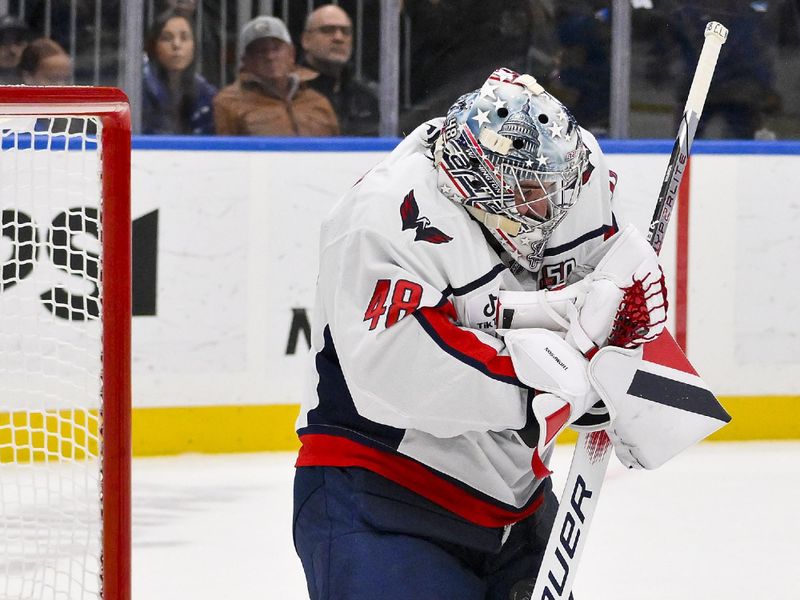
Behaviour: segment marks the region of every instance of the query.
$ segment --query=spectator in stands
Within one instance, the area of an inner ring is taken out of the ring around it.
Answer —
[[[54,40],[47,38],[39,38],[29,42],[22,52],[18,66],[19,73],[24,84],[29,85],[49,86],[70,85],[72,78],[72,60],[65,50]]]
[[[27,0],[16,3],[24,7],[25,20],[37,37],[46,36],[54,41],[67,51],[73,62],[73,82],[90,83],[94,81],[95,52],[94,43],[95,35],[103,36],[100,53],[100,68],[105,74],[104,82],[115,84],[120,57],[116,56],[119,39],[119,14],[122,8],[118,4],[119,0],[106,0],[102,3],[103,7],[101,20],[113,23],[114,31],[107,24],[98,28],[95,23],[95,3],[87,0]]]
[[[167,0],[170,5],[176,10],[181,11],[194,15],[197,8],[197,0]]]
[[[21,83],[18,67],[22,53],[32,37],[31,31],[25,23],[13,16],[5,15],[0,18],[0,84],[17,84]]]
[[[25,85],[48,86],[62,86],[71,84],[73,75],[71,58],[65,50],[55,41],[49,38],[38,38],[28,43],[21,55],[18,67],[19,76]],[[37,118],[34,127],[36,131],[55,133],[77,133],[84,132],[85,120],[74,120],[67,118]]]
[[[247,23],[241,31],[240,42],[243,49],[242,65],[236,81],[222,90],[214,100],[216,132],[225,135],[299,136],[330,136],[339,134],[339,124],[330,102],[323,96],[300,81],[295,71],[295,49],[285,24],[275,17],[260,16]]]
[[[145,44],[147,58],[143,67],[142,132],[146,134],[183,134],[210,135],[214,133],[213,107],[211,102],[218,91],[195,71],[195,41],[192,23],[182,14],[175,11],[166,11],[155,20],[148,33]]]
[[[163,10],[173,10],[187,17],[195,26],[196,68],[215,88],[233,79],[233,71],[235,64],[235,34],[231,37],[234,43],[227,42],[223,49],[220,25],[223,15],[221,8],[222,2],[214,0],[162,0]],[[198,9],[202,9],[202,14],[198,15]]]
[[[327,97],[336,112],[343,135],[361,136],[378,135],[379,107],[376,85],[356,78],[349,63],[353,48],[353,28],[351,19],[345,11],[337,5],[328,4],[319,7],[308,14],[301,40],[304,53],[303,64],[297,74],[314,89]]]

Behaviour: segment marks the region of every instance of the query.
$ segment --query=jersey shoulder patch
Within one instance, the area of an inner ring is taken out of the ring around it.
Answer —
[[[420,214],[420,210],[414,194],[413,188],[405,196],[400,205],[400,211],[402,230],[413,230],[415,233],[414,241],[420,241],[435,244],[441,244],[450,242],[453,238],[438,228],[432,225],[431,221],[425,216]]]

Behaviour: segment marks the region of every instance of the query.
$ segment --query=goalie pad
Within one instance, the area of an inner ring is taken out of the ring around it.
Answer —
[[[645,346],[644,357],[641,349],[624,349],[610,346],[600,350],[590,362],[588,372],[590,380],[611,413],[611,423],[608,433],[614,444],[617,457],[626,467],[655,469],[687,448],[707,437],[730,421],[730,417],[703,381],[697,374],[670,335],[666,332],[663,336]]]

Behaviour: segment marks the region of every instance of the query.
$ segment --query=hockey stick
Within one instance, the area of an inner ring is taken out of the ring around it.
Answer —
[[[676,138],[648,232],[648,241],[658,254],[661,249],[669,220],[677,199],[678,190],[681,182],[697,127],[703,108],[721,47],[727,38],[728,30],[718,22],[709,22],[705,29],[705,40],[687,99]]]
[[[572,598],[571,590],[610,458],[611,441],[604,430],[592,432],[580,432],[558,510],[531,596],[530,600],[555,600]],[[721,47],[727,37],[728,30],[718,22],[709,22],[705,29],[705,38],[684,111],[648,232],[648,240],[658,254],[661,248],[680,185]]]

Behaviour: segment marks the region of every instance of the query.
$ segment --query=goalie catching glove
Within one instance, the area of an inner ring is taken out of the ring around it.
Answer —
[[[560,290],[531,292],[501,291],[498,327],[504,336],[513,360],[516,353],[515,367],[521,360],[524,334],[515,333],[516,329],[527,328],[544,329],[564,334],[567,343],[587,357],[592,357],[598,349],[607,345],[631,349],[656,338],[664,329],[667,317],[667,293],[663,274],[655,252],[634,226],[630,225],[601,245],[590,257],[583,269],[589,271],[584,278]],[[596,395],[585,393],[583,404],[572,401],[562,395],[571,408],[570,424],[573,429],[591,431],[607,427],[612,418],[607,407]],[[537,389],[544,389],[528,382],[521,376],[522,380]]]
[[[634,226],[630,225],[597,248],[583,269],[593,269],[583,279],[560,290],[531,292],[501,291],[499,296],[498,329],[542,328],[565,333],[568,343],[590,357],[598,348],[609,345],[632,348],[656,338],[664,329],[668,307],[664,277],[653,249]]]
[[[668,304],[664,276],[655,251],[634,226],[628,225],[625,229],[614,236],[598,248],[595,255],[590,256],[589,267],[597,259],[596,267],[581,281],[587,289],[585,298],[576,322],[572,322],[568,335],[584,353],[591,352],[590,343],[599,348],[608,345],[629,348],[634,348],[659,336],[665,327]]]

